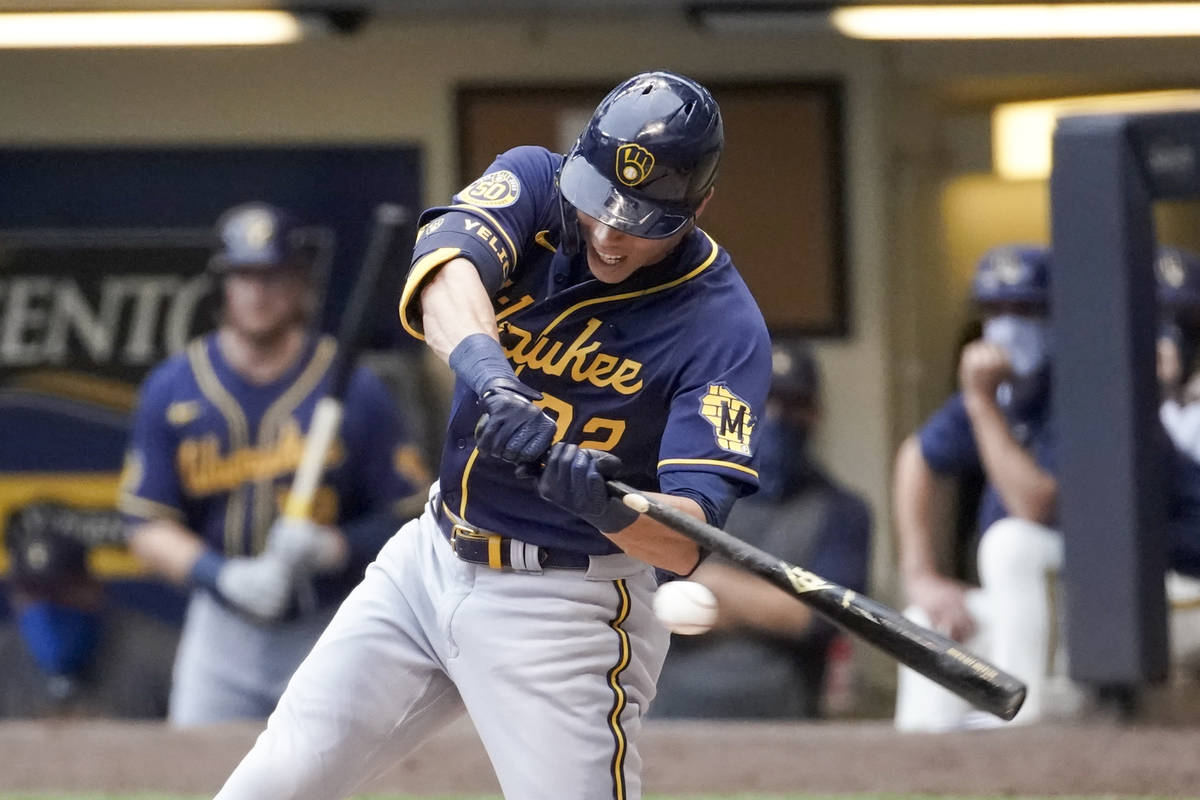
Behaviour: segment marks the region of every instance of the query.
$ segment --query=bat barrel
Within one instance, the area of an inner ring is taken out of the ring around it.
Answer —
[[[843,627],[892,656],[900,662],[981,708],[1010,721],[1019,710],[1025,698],[1026,688],[1021,681],[966,650],[962,645],[914,623],[895,610],[780,559],[722,530],[648,498],[626,484],[616,481],[607,481],[609,491],[639,513],[643,513],[686,536],[703,548],[719,554],[740,567],[757,574],[794,595],[833,622]]]

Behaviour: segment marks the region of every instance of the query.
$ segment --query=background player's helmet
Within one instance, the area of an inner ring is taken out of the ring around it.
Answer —
[[[22,512],[10,516],[5,527],[5,543],[10,563],[9,579],[16,586],[37,595],[52,595],[58,590],[88,579],[87,547],[82,541],[59,530],[51,524],[46,524],[42,515]]]
[[[721,116],[716,102],[703,86],[681,75],[660,71],[639,74],[621,83],[604,98],[565,160],[559,175],[560,192],[568,204],[611,227],[642,238],[666,238],[688,226],[715,181],[724,140]]]
[[[1158,249],[1155,261],[1155,270],[1158,302],[1163,316],[1177,322],[1186,322],[1194,326],[1200,323],[1200,259],[1194,254],[1178,248],[1163,246]]]
[[[802,341],[776,341],[772,348],[772,378],[770,386],[770,395],[788,401],[810,406],[816,405],[820,394],[820,374],[817,362],[810,347]]]
[[[218,273],[242,270],[289,268],[309,269],[314,265],[318,249],[309,229],[302,228],[289,212],[264,202],[249,202],[232,207],[222,214],[216,224],[217,248],[209,262],[209,268]]]
[[[1018,304],[1032,306],[1044,310],[1050,305],[1050,256],[1047,248],[1025,245],[1008,245],[990,249],[979,261],[971,285],[971,298],[977,304],[984,307],[1008,304]]]

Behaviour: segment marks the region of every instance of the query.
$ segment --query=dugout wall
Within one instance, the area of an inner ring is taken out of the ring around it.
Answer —
[[[1084,116],[1061,119],[1054,137],[1054,166],[1050,184],[1052,242],[1055,264],[1053,280],[1053,327],[1056,338],[1055,413],[1060,439],[1059,508],[1065,548],[1067,646],[1072,678],[1094,685],[1125,687],[1162,680],[1167,674],[1167,624],[1163,578],[1166,565],[1164,481],[1160,460],[1164,444],[1157,421],[1159,398],[1155,369],[1154,201],[1200,198],[1200,111]]]

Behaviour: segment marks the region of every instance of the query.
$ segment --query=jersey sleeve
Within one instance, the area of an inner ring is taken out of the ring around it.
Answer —
[[[670,483],[671,472],[710,472],[737,483],[741,495],[751,494],[759,487],[754,432],[765,406],[771,371],[770,341],[759,316],[727,326],[693,326],[693,335],[686,337],[694,344],[693,356],[684,364],[677,389],[671,398],[668,419],[661,441],[658,466],[660,481]],[[714,328],[718,328],[719,340],[710,333]]]
[[[355,560],[364,564],[372,560],[398,526],[402,504],[414,495],[423,495],[432,479],[416,446],[409,437],[393,396],[377,375],[364,367],[355,371],[347,399],[344,418],[351,484],[357,497],[353,506],[357,511],[352,518],[338,521],[351,546]]]
[[[183,498],[175,463],[178,438],[168,421],[167,410],[170,403],[173,365],[168,364],[153,373],[144,383],[134,413],[132,430],[121,478],[118,505],[127,522],[132,523],[161,519],[184,521]]]
[[[344,417],[349,424],[347,447],[351,448],[352,470],[356,484],[365,494],[372,509],[388,509],[413,494],[424,490],[431,479],[422,459],[415,456],[416,447],[409,435],[393,394],[376,374],[361,366],[354,373]]]
[[[981,468],[980,457],[961,393],[956,393],[931,415],[917,433],[922,454],[932,470],[940,474],[955,474]]]
[[[523,146],[502,153],[481,176],[454,195],[450,205],[427,209],[421,216],[412,262],[402,293],[399,311],[403,327],[414,337],[423,338],[419,299],[420,290],[446,262],[459,257],[469,259],[479,272],[484,285],[493,297],[521,266],[521,254],[557,210],[555,176],[562,157],[541,147]]]

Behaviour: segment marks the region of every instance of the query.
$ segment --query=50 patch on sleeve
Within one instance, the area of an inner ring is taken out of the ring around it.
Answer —
[[[469,204],[483,207],[496,208],[511,206],[520,197],[521,185],[516,175],[508,170],[498,170],[484,175],[465,187],[458,195],[461,200]]]

